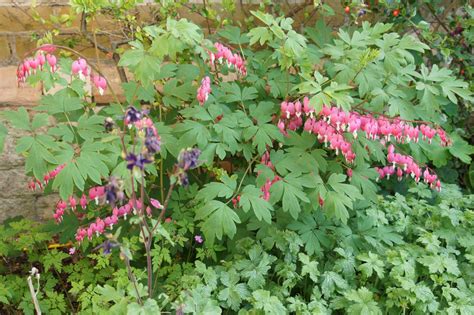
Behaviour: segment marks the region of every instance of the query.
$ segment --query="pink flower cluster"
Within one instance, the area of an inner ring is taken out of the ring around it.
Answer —
[[[118,218],[122,217],[126,220],[127,215],[131,213],[133,208],[132,205],[132,201],[118,208],[116,206],[112,211],[112,215],[105,217],[104,219],[100,218],[96,218],[96,221],[92,223],[86,228],[79,228],[76,233],[76,239],[79,243],[87,236],[90,241],[93,235],[99,236],[105,232],[106,228],[112,229],[114,225],[118,223]]]
[[[105,188],[102,186],[97,186],[89,189],[89,197],[91,201],[94,199],[97,205],[101,197],[105,196]],[[67,207],[67,202],[63,200],[59,200],[56,206],[55,212],[53,216],[58,223],[62,221],[62,218]],[[85,194],[83,194],[78,202],[83,210],[87,208],[88,200]],[[68,199],[71,210],[74,211],[76,210],[77,202],[76,198],[74,196],[70,196]]]
[[[232,53],[232,52],[229,48],[225,46],[220,43],[215,43],[214,46],[218,52],[214,53],[209,51],[211,65],[217,60],[221,64],[225,61],[229,68],[235,68],[241,75],[246,76],[247,72],[245,61],[240,55],[236,53]]]
[[[63,217],[64,213],[68,206],[67,202],[63,200],[59,200],[56,205],[55,214],[54,212],[53,216],[57,223],[61,222]],[[69,203],[69,206],[73,212],[76,210],[77,202],[76,198],[74,196],[70,196],[68,199]],[[83,195],[80,199],[79,203],[83,210],[87,207],[87,199],[85,195]]]
[[[138,209],[142,209],[142,204],[140,200],[131,200],[127,203],[119,207],[115,207],[112,211],[112,215],[108,216],[104,218],[96,218],[96,221],[92,223],[86,228],[79,228],[76,233],[76,239],[79,243],[87,236],[89,240],[91,239],[94,234],[97,236],[104,233],[107,228],[112,229],[114,225],[118,223],[118,219],[122,217],[126,220],[128,215],[133,212],[135,214]],[[154,199],[149,200],[154,208],[161,209],[163,207],[159,201]],[[147,206],[146,211],[148,215],[151,215],[151,208]],[[95,194],[96,190],[94,190],[93,195],[95,198]]]
[[[401,143],[418,142],[421,131],[422,139],[430,142],[437,133],[443,145],[449,145],[450,142],[445,132],[440,128],[434,129],[424,124],[417,126],[413,126],[407,122],[399,118],[391,119],[383,116],[379,117],[374,117],[370,114],[362,115],[356,112],[346,112],[336,107],[330,107],[324,106],[319,113],[315,113],[313,108],[309,104],[309,99],[305,97],[302,104],[300,101],[292,102],[281,102],[281,115],[278,123],[278,127],[283,134],[287,136],[287,129],[292,130],[296,130],[303,126],[303,129],[308,132],[317,135],[318,140],[336,152],[336,154],[342,153],[348,163],[354,162],[355,154],[352,150],[352,145],[345,137],[344,132],[351,133],[355,139],[359,132],[364,132],[367,138],[373,140],[381,140],[382,142],[395,141]]]
[[[53,216],[58,223],[62,221],[62,217],[64,214],[65,209],[67,208],[67,204],[65,201],[61,200],[56,204],[56,210]]]
[[[210,84],[211,82],[209,77],[207,76],[202,79],[201,84],[197,91],[197,99],[199,102],[199,103],[201,106],[207,101],[208,97],[212,90],[211,91],[211,86]]]
[[[73,75],[78,75],[81,80],[85,81],[89,73],[89,68],[85,59],[81,58],[79,58],[72,63],[71,70]]]
[[[282,179],[277,175],[272,179],[273,180],[267,179],[265,183],[261,188],[261,190],[263,194],[262,198],[267,201],[270,199],[270,189],[274,183]],[[274,170],[274,166],[270,160],[270,154],[267,150],[262,156],[261,160],[261,164],[265,165],[270,168]]]
[[[57,71],[56,67],[57,61],[55,56],[49,54],[45,55],[42,51],[39,51],[35,58],[30,58],[25,60],[18,66],[17,71],[17,79],[18,83],[25,82],[28,76],[34,74],[38,71],[42,71],[46,62],[50,65],[52,72]]]
[[[73,75],[78,75],[81,80],[85,81],[86,79],[89,75],[90,74],[89,67],[86,60],[82,58],[79,58],[72,63],[71,70]],[[99,75],[91,75],[91,80],[95,86],[98,90],[100,95],[103,95],[107,87],[107,82],[105,78]]]
[[[103,186],[97,186],[89,189],[89,196],[90,200],[94,200],[97,205],[99,203],[99,199],[105,195],[105,187]]]
[[[54,179],[64,168],[67,165],[63,164],[57,167],[53,170],[44,175],[42,183],[39,179],[34,179],[30,182],[28,183],[28,187],[29,189],[34,191],[37,187],[41,189],[48,184],[50,180]]]
[[[422,175],[425,183],[429,184],[430,188],[436,188],[439,192],[441,189],[441,183],[438,179],[436,174],[431,174],[427,167],[423,173],[420,166],[414,161],[412,157],[403,154],[395,153],[395,148],[392,144],[388,148],[387,160],[391,165],[376,169],[379,174],[379,179],[385,178],[389,179],[391,175],[396,174],[399,181],[402,179],[404,174],[407,176],[411,176],[416,182],[420,181]]]
[[[92,76],[92,80],[95,86],[98,90],[100,95],[103,95],[107,87],[107,82],[105,78],[101,76],[97,75]]]
[[[57,60],[56,56],[52,55],[56,48],[54,45],[45,45],[39,48],[35,58],[29,58],[24,60],[17,68],[17,80],[19,84],[26,81],[27,77],[39,71],[43,70],[46,63],[50,66],[52,72],[57,71]],[[89,68],[85,59],[79,58],[72,63],[71,70],[73,75],[78,75],[81,80],[85,81],[90,73]],[[97,75],[91,76],[91,80],[102,96],[107,88],[107,82],[104,77]]]

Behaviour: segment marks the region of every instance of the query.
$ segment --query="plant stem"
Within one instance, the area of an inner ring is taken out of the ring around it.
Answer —
[[[74,311],[74,307],[73,306],[72,301],[69,295],[64,282],[61,276],[58,271],[54,268],[53,269],[56,274],[56,275],[60,282],[69,304],[70,308]]]
[[[140,188],[141,194],[140,198],[141,204],[140,215],[142,219],[142,224],[146,229],[148,233],[148,237],[144,240],[147,259],[147,274],[148,290],[149,298],[151,298],[153,286],[152,280],[153,278],[152,260],[151,253],[151,248],[153,237],[152,232],[145,218],[144,214],[145,210],[144,199],[144,185],[145,187],[144,178],[144,173],[142,170],[141,175],[141,183]]]
[[[152,298],[153,288],[153,273],[152,262],[151,251],[152,239],[153,239],[151,235],[149,235],[149,237],[146,243],[145,247],[147,255],[147,274],[148,292],[149,298]]]
[[[257,154],[249,163],[243,175],[241,180],[238,185],[236,191],[233,196],[229,199],[226,204],[230,203],[234,197],[235,198],[239,193],[239,192],[244,180],[251,168],[253,163],[257,160],[259,156]]]
[[[129,258],[124,254],[124,260],[126,265],[129,278],[132,283],[133,283],[137,296],[138,303],[141,305],[143,305],[139,292],[136,279],[132,271],[130,264]]]
[[[152,232],[153,234],[160,223],[163,218],[168,206],[169,202],[171,198],[172,193],[176,185],[175,183],[172,183],[169,188],[165,201],[164,201],[162,210],[159,216],[155,225],[152,229]]]
[[[210,23],[209,21],[208,12],[206,4],[206,0],[203,0],[203,4],[205,12],[206,12],[206,17],[205,15],[208,31],[209,36],[211,33]]]

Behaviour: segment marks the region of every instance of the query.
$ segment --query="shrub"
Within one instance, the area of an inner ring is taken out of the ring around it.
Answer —
[[[129,68],[135,80],[123,84],[126,102],[103,107],[91,102],[84,88],[88,77],[100,92],[112,88],[102,72],[71,48],[55,45],[42,45],[18,67],[18,83],[42,84],[47,91],[59,86],[56,92],[45,95],[31,118],[24,108],[4,114],[15,128],[32,132],[18,140],[17,151],[26,156],[26,172],[34,177],[29,188],[60,192],[54,216],[64,229],[63,239],[71,239],[75,230],[76,255],[85,255],[97,244],[105,255],[117,248],[126,268],[116,284],[77,289],[83,307],[98,311],[149,313],[168,308],[185,311],[218,312],[220,308],[234,310],[251,308],[269,313],[329,311],[344,308],[351,313],[379,313],[384,310],[434,312],[439,308],[468,309],[473,306],[461,269],[454,269],[454,253],[449,245],[441,242],[431,226],[425,226],[426,234],[407,226],[393,227],[388,222],[403,224],[406,214],[402,211],[387,212],[371,204],[378,201],[377,191],[423,190],[419,185],[442,191],[442,176],[438,177],[432,166],[443,166],[453,157],[469,164],[472,148],[448,121],[449,110],[472,99],[467,83],[454,77],[449,69],[424,65],[422,56],[429,47],[412,36],[390,32],[392,24],[364,24],[352,32],[340,29],[336,37],[321,21],[299,33],[292,28],[293,20],[256,11],[252,13],[261,23],[243,34],[238,27],[228,25],[207,40],[198,26],[184,19],[167,19],[163,24],[145,27],[122,56],[119,65]],[[415,220],[419,226],[426,211],[442,211],[442,205],[433,209],[426,205]],[[457,215],[469,231],[468,210]],[[385,268],[395,270],[382,285],[378,280],[385,277]],[[203,262],[225,260],[222,266],[206,266]],[[447,297],[442,285],[458,290]],[[60,55],[61,50],[74,55],[75,60]],[[458,245],[471,251],[466,239]],[[147,269],[138,276],[133,267]],[[444,281],[438,276],[445,271],[449,274]],[[323,255],[330,257],[333,261],[321,262]],[[412,270],[414,265],[424,268],[418,273]],[[460,266],[470,258],[459,258]],[[404,242],[414,243],[405,249]]]

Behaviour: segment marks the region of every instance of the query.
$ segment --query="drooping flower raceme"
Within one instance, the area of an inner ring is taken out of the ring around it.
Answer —
[[[201,84],[197,91],[197,99],[198,101],[201,106],[207,101],[208,97],[212,90],[211,89],[210,82],[211,84],[210,78],[207,76],[201,80]]]
[[[426,168],[422,173],[422,168],[416,163],[412,157],[406,155],[400,154],[395,152],[395,147],[391,144],[388,148],[387,160],[390,165],[386,166],[382,168],[375,168],[379,174],[379,179],[390,178],[390,176],[396,174],[399,181],[403,178],[403,175],[410,176],[418,183],[423,176],[423,181],[428,184],[432,189],[436,188],[439,192],[441,189],[441,183],[438,179],[436,174],[430,172],[429,168]]]
[[[282,179],[277,175],[272,179],[268,179],[267,177],[265,184],[261,187],[262,194],[262,198],[267,201],[270,199],[270,190],[271,186],[280,180]],[[262,164],[268,167],[274,171],[274,167],[270,159],[270,154],[267,150],[261,157],[261,164]]]
[[[38,179],[33,179],[33,180],[29,182],[28,187],[30,190],[36,190],[37,188],[41,189],[45,186],[52,180],[63,170],[66,165],[67,164],[62,164],[57,167],[43,176],[43,182],[42,182]]]
[[[17,67],[17,79],[18,83],[24,83],[29,76],[43,70],[46,63],[48,63],[50,67],[52,72],[56,71],[56,57],[53,55],[49,55],[49,54],[45,56],[43,51],[39,50],[36,54],[36,56],[25,60]]]
[[[245,61],[240,55],[236,53],[232,53],[232,51],[227,47],[220,43],[215,43],[214,46],[218,52],[209,52],[210,60],[211,64],[217,61],[221,64],[225,62],[230,69],[235,68],[242,76],[246,76],[247,72]]]
[[[384,145],[389,142],[402,143],[419,142],[421,133],[423,139],[430,143],[437,133],[443,146],[449,145],[450,141],[442,128],[432,128],[424,123],[418,126],[398,118],[388,118],[384,116],[375,117],[370,114],[361,114],[357,112],[346,112],[336,107],[323,106],[319,113],[315,113],[314,109],[309,104],[309,99],[305,97],[302,104],[298,102],[281,102],[281,114],[277,126],[284,135],[288,135],[287,130],[296,130],[302,127],[304,131],[315,134],[320,143],[324,143],[326,147],[334,151],[336,155],[342,154],[348,163],[353,163],[356,157],[352,149],[352,141],[348,135],[352,135],[353,140],[357,138],[360,132],[364,133],[367,139],[379,141]],[[421,169],[411,157],[395,153],[393,145],[390,145],[387,160],[392,165],[377,169],[381,178],[389,177],[395,173],[400,180],[404,174],[410,175],[418,182],[422,174]],[[436,176],[427,171],[425,180],[431,187],[439,190],[441,185]]]

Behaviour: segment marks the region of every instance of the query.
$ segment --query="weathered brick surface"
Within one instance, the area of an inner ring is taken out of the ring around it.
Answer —
[[[6,67],[0,67],[0,110],[6,107],[25,106],[31,106],[37,104],[41,96],[41,92],[40,88],[36,88],[25,85],[20,88],[17,83],[16,74],[16,66],[8,66]]]

